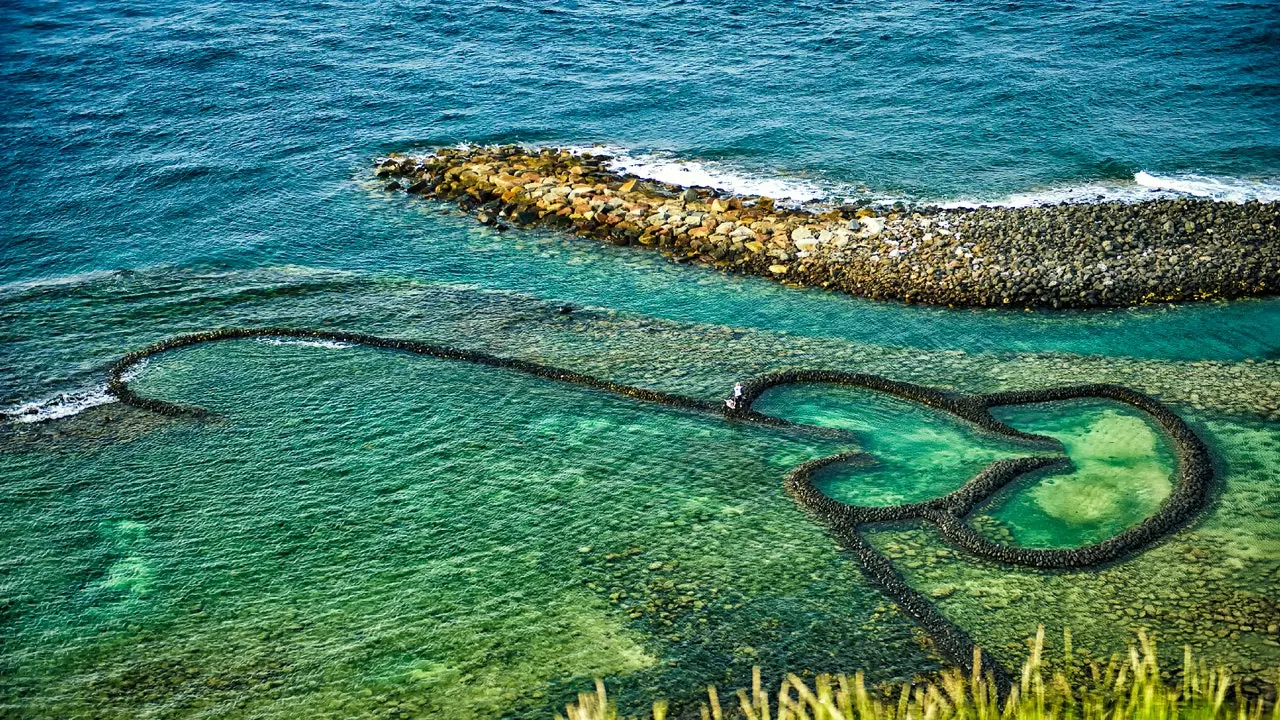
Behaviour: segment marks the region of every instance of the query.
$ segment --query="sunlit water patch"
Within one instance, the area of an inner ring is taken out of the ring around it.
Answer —
[[[781,475],[794,464],[832,451],[832,441],[796,431],[737,426],[712,415],[676,411],[503,371],[381,351],[242,341],[186,350],[155,359],[134,384],[140,393],[208,407],[216,417],[82,455],[23,453],[7,457],[4,544],[26,560],[6,569],[6,691],[35,713],[59,717],[169,713],[265,717],[364,717],[394,713],[486,718],[514,712],[547,714],[597,675],[612,676],[625,700],[654,694],[688,697],[705,682],[748,683],[752,664],[772,671],[876,666],[888,677],[931,664],[914,646],[905,620],[874,615],[879,596],[782,491]]]

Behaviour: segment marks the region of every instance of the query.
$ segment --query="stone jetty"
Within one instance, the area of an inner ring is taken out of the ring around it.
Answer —
[[[481,222],[502,230],[514,225],[553,228],[611,243],[652,248],[680,262],[699,262],[724,270],[765,276],[788,284],[825,288],[865,297],[957,306],[1095,307],[1264,295],[1280,292],[1280,202],[1228,203],[1195,199],[1166,199],[1129,203],[1068,204],[1022,208],[987,207],[970,209],[834,206],[785,208],[769,197],[728,195],[707,187],[682,187],[612,172],[608,156],[553,148],[502,147],[443,148],[424,156],[395,155],[377,161],[376,176],[387,181],[384,188],[456,204]]]

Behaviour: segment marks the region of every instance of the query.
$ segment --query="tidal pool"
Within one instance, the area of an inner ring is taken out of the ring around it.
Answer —
[[[999,419],[1024,431],[1050,436],[1062,442],[1073,465],[1073,470],[1035,477],[1007,489],[988,504],[988,516],[1007,526],[1007,534],[1013,543],[1030,547],[1073,547],[1099,542],[1136,524],[1155,512],[1171,491],[1175,460],[1166,438],[1144,413],[1120,403],[1076,401],[996,408],[992,413]]]
[[[1076,547],[1104,540],[1152,515],[1170,492],[1174,461],[1166,440],[1146,414],[1122,403],[1078,400],[996,408],[992,414],[1015,428],[1059,440],[1072,464],[1071,470],[1040,473],[1014,483],[989,500],[979,519],[996,521],[1000,540],[1030,547]],[[758,402],[755,409],[799,422],[851,431],[857,448],[869,457],[824,468],[814,480],[819,489],[832,498],[855,505],[878,506],[919,502],[951,493],[998,459],[1047,454],[1045,449],[987,433],[944,412],[870,390],[821,384],[772,388]]]

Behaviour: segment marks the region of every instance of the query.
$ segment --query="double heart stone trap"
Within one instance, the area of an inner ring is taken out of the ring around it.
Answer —
[[[863,573],[931,636],[938,651],[949,661],[972,672],[977,647],[967,633],[944,617],[929,599],[906,583],[889,559],[862,536],[861,528],[870,524],[919,520],[933,525],[948,543],[985,560],[1040,569],[1077,569],[1097,566],[1138,552],[1189,522],[1207,503],[1214,474],[1207,447],[1182,418],[1153,397],[1119,385],[1100,384],[978,395],[956,395],[875,375],[823,370],[797,370],[770,374],[745,382],[736,406],[626,385],[565,369],[448,346],[348,332],[290,328],[225,329],[181,335],[125,355],[108,369],[108,389],[124,404],[169,416],[206,416],[205,409],[137,395],[128,385],[127,372],[147,359],[172,350],[211,342],[257,338],[290,338],[338,342],[394,350],[512,370],[547,379],[580,385],[640,400],[718,415],[730,421],[795,427],[791,421],[754,411],[753,405],[765,391],[778,386],[807,383],[856,386],[906,399],[953,415],[995,434],[1051,449],[1061,447],[1054,438],[1024,433],[997,420],[989,410],[993,407],[1098,397],[1127,404],[1149,415],[1172,442],[1176,455],[1175,487],[1156,512],[1135,526],[1096,544],[1067,549],[1031,549],[999,544],[980,535],[966,520],[976,507],[1027,473],[1070,465],[1061,455],[1024,457],[996,461],[955,491],[932,500],[888,506],[858,506],[836,501],[819,491],[812,480],[819,469],[858,458],[862,453],[847,452],[805,462],[786,474],[785,489],[808,512],[819,520],[857,561]],[[987,666],[1001,687],[1008,687],[1010,678],[1001,666]],[[828,435],[844,433],[805,424],[803,428]]]

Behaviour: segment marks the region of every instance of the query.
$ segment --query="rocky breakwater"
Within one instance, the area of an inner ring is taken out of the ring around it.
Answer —
[[[718,268],[764,276],[791,284],[827,288],[861,296],[946,305],[1090,307],[1273,294],[1280,291],[1280,203],[1229,203],[1189,199],[1011,208],[989,207],[972,209],[836,207],[786,208],[767,197],[726,196],[709,187],[686,188],[614,173],[607,168],[610,157],[550,148],[535,150],[506,146],[439,150],[427,156],[394,156],[378,161],[376,175],[389,181],[385,189],[453,203],[499,231],[511,225],[558,228],[607,242],[653,248],[677,260],[701,262]]]

